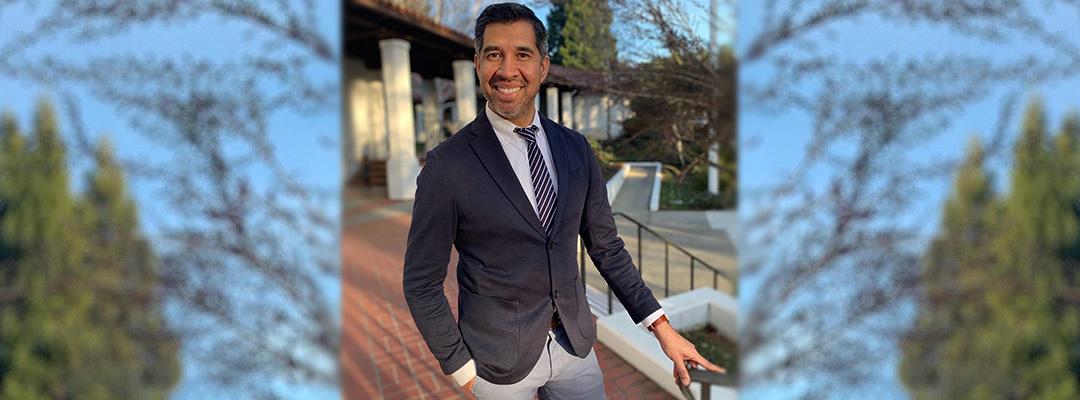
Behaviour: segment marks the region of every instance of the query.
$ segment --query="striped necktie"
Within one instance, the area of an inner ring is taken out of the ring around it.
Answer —
[[[530,174],[534,189],[537,215],[546,234],[550,234],[550,224],[556,204],[557,197],[541,152],[536,142],[536,134],[539,129],[536,125],[532,125],[527,128],[514,127],[514,132],[523,137],[528,143],[527,153],[530,166]]]

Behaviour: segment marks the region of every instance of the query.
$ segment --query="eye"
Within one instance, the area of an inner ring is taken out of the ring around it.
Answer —
[[[487,59],[494,60],[501,58],[501,54],[496,52],[491,52],[493,53],[488,53],[486,57]]]
[[[526,52],[521,52],[517,54],[517,55],[519,59],[526,59],[530,57],[530,54]]]

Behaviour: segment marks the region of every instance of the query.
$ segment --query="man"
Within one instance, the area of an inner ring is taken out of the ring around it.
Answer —
[[[558,398],[579,399],[604,398],[603,379],[593,350],[597,332],[576,265],[576,237],[580,234],[595,265],[634,320],[653,331],[665,353],[673,360],[675,381],[690,384],[685,362],[719,372],[723,370],[704,359],[671,327],[649,288],[645,285],[617,233],[606,192],[606,186],[595,156],[583,136],[538,115],[533,102],[549,69],[545,28],[529,8],[516,4],[497,4],[487,7],[476,20],[474,62],[487,105],[474,121],[430,152],[419,178],[404,264],[404,292],[416,325],[444,373],[479,398],[504,399]],[[459,318],[456,322],[443,289],[452,245],[458,250]]]

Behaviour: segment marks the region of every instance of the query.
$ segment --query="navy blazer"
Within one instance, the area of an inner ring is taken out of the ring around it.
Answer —
[[[541,116],[558,178],[557,202],[549,238],[545,233],[516,176],[484,111],[475,120],[427,154],[426,164],[419,174],[404,263],[403,284],[405,298],[420,333],[445,374],[451,374],[473,358],[479,376],[495,384],[512,384],[526,377],[542,353],[553,312],[556,308],[572,345],[572,354],[586,358],[595,342],[596,328],[579,275],[575,240],[580,233],[592,261],[637,324],[661,307],[644,283],[616,229],[606,192],[606,184],[594,153],[584,136]],[[454,320],[443,286],[448,266],[452,244],[458,251],[458,321]]]

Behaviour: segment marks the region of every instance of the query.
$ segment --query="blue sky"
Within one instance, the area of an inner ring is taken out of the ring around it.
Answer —
[[[835,25],[822,52],[844,60],[895,59],[931,54],[993,55],[1002,61],[1021,55],[1045,52],[1022,41],[1014,40],[992,46],[958,36],[948,31],[918,23],[897,24],[871,17]],[[740,215],[751,216],[752,210],[770,206],[766,192],[789,175],[799,162],[811,137],[813,117],[798,111],[773,113],[741,105],[739,118],[740,152]],[[931,160],[960,157],[971,135],[989,136],[995,128],[1000,105],[1009,90],[996,87],[983,100],[965,108],[955,116],[952,126],[933,139],[910,151],[913,160]],[[1051,129],[1056,130],[1065,112],[1080,107],[1080,80],[1075,79],[1041,86],[1028,85],[1017,88],[1022,96],[1016,107],[1023,107],[1031,96],[1037,94],[1045,100]],[[951,185],[951,176],[936,181],[923,183],[921,192],[913,194],[918,200],[904,218],[924,226],[923,233],[928,238],[937,229],[941,205]],[[847,393],[837,393],[837,397],[907,398],[896,372],[898,354],[892,353],[890,362],[881,365],[878,380],[872,383],[874,394],[855,389]],[[763,2],[739,2],[739,30],[736,41],[737,54],[743,54],[751,37],[761,29]],[[742,388],[742,399],[792,397],[792,390],[781,385]],[[1049,25],[1080,38],[1080,29],[1075,24],[1075,14],[1060,13],[1046,16]],[[745,311],[754,300],[761,281],[744,275],[740,282],[740,308]],[[740,82],[762,81],[769,76],[769,66],[760,63],[740,65]],[[998,188],[1005,187],[1008,159],[991,166],[996,173]],[[810,186],[819,183],[824,187],[832,171],[820,169],[808,175]],[[1021,109],[1016,109],[1008,128],[1010,143],[1017,130]],[[744,248],[741,254],[745,257],[755,250]],[[798,47],[788,46],[784,51],[796,52]],[[808,82],[792,82],[797,87]]]
[[[215,17],[205,17],[187,23],[170,25],[156,24],[98,42],[91,46],[79,44],[65,36],[42,44],[34,54],[52,54],[73,60],[81,54],[154,56],[176,58],[186,55],[224,60],[237,60],[246,52],[257,51],[246,37],[247,29]],[[340,150],[340,106],[335,104],[327,109],[308,115],[285,111],[268,119],[269,134],[280,161],[295,179],[323,193],[320,203],[327,215],[339,216]],[[79,99],[87,133],[94,137],[104,133],[110,135],[120,158],[169,159],[169,150],[147,140],[129,128],[126,121],[112,107],[94,100],[86,91],[74,90]],[[41,86],[0,77],[0,110],[14,111],[26,133],[37,100],[45,96],[59,106],[55,87]],[[156,231],[154,221],[163,214],[155,206],[156,190],[164,183],[128,179],[133,195],[139,204],[143,229],[152,236]],[[10,6],[0,9],[0,37],[7,38],[30,29],[28,15],[51,7],[38,5],[36,10],[18,6]],[[184,375],[174,395],[176,399],[205,398],[212,392],[219,398],[222,394],[195,378],[199,365],[185,358]],[[332,2],[316,2],[321,32],[336,50],[340,39],[340,5]],[[289,388],[299,398],[332,398],[338,396],[335,388]],[[312,79],[337,83],[340,73],[337,65],[327,64],[312,70]],[[74,171],[70,177],[75,190],[81,188],[86,161],[70,157]],[[323,281],[326,295],[333,307],[339,307],[339,283],[335,280]],[[255,185],[274,185],[270,174],[264,171],[254,171],[251,176]],[[71,132],[66,119],[61,115],[61,127],[66,135]]]

